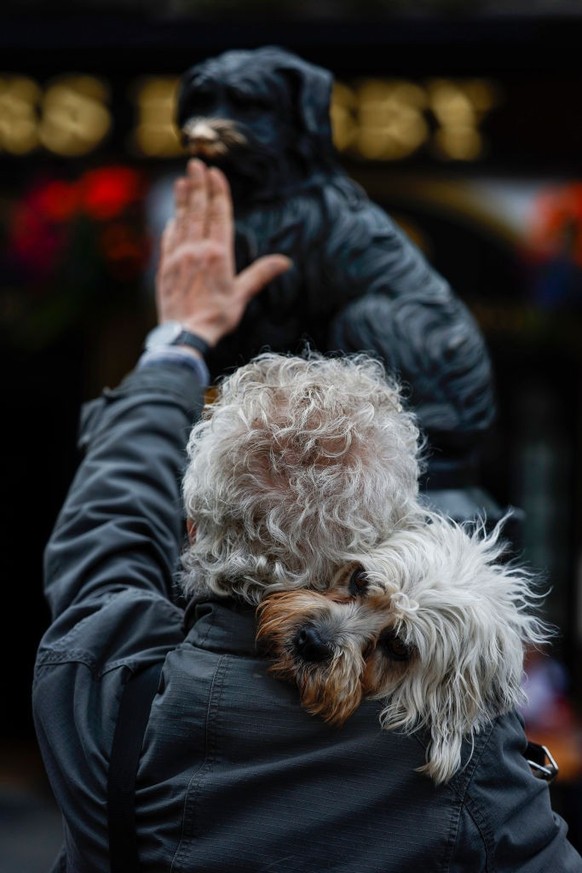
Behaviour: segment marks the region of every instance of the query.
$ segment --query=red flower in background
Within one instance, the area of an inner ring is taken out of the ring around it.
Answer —
[[[38,186],[33,192],[28,205],[33,207],[37,213],[56,223],[65,222],[71,219],[79,207],[79,197],[76,184],[61,180],[52,180]]]
[[[144,213],[146,182],[141,173],[129,167],[115,165],[86,171],[75,180],[55,178],[36,180],[13,205],[5,220],[6,245],[1,268],[5,282],[4,305],[0,312],[0,326],[13,341],[39,345],[45,344],[73,325],[91,323],[127,304],[127,295],[134,295],[149,262],[151,246]]]
[[[78,199],[74,186],[62,181],[52,181],[34,185],[14,207],[8,234],[8,251],[13,267],[29,281],[42,282],[49,278],[56,268],[66,250],[68,231],[67,225],[77,208]]]
[[[141,178],[135,170],[121,166],[113,166],[89,171],[82,176],[78,183],[81,209],[91,217],[99,221],[106,221],[119,215],[130,206],[140,201],[143,194],[143,186]]]
[[[88,171],[75,181],[53,179],[35,183],[14,207],[8,231],[8,244],[12,265],[26,280],[37,284],[49,280],[65,260],[76,256],[73,243],[75,223],[83,219],[95,222],[100,255],[105,261],[116,265],[115,278],[132,279],[145,263],[150,249],[134,210],[143,201],[144,181],[137,171],[125,166],[109,166]],[[123,247],[111,244],[112,235],[110,226],[113,222],[116,226],[115,235],[132,241]],[[118,269],[120,260],[126,261],[122,270]],[[120,221],[125,231],[120,229]]]

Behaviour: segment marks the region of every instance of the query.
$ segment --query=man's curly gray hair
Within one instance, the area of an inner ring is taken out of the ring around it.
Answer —
[[[222,596],[235,594],[254,604],[272,591],[305,587],[323,588],[349,552],[371,548],[386,538],[398,522],[417,513],[420,442],[414,415],[403,407],[398,387],[389,381],[382,363],[364,355],[327,357],[311,352],[302,357],[265,352],[221,381],[217,397],[192,429],[188,444],[189,463],[182,482],[185,511],[196,531],[182,558],[182,584],[186,595],[209,589]]]

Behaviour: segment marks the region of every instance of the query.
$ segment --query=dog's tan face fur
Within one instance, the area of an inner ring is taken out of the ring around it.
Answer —
[[[378,629],[378,617],[354,603],[343,601],[336,604],[329,595],[312,591],[302,590],[276,593],[266,598],[259,606],[259,624],[257,640],[262,650],[274,659],[270,669],[275,676],[296,683],[300,691],[302,706],[313,715],[318,715],[331,724],[341,726],[359,705],[363,694],[362,677],[365,667],[365,655],[374,642]]]
[[[366,696],[385,703],[380,716],[382,727],[410,733],[422,727],[430,733],[426,767],[421,768],[437,782],[448,781],[461,766],[461,740],[479,731],[485,724],[523,700],[521,684],[524,646],[542,643],[547,639],[547,628],[525,610],[536,600],[530,591],[528,574],[497,561],[504,548],[492,537],[474,536],[441,520],[425,527],[396,533],[388,542],[340,569],[324,594],[304,589],[270,595],[259,605],[258,642],[272,660],[272,674],[297,684],[303,708],[340,727]]]
[[[364,653],[364,661],[361,676],[362,695],[367,697],[384,696],[400,683],[407,674],[418,665],[418,653],[392,604],[392,598],[395,593],[394,585],[386,585],[373,575],[369,575],[362,564],[354,561],[340,570],[334,578],[327,596],[337,603],[350,603],[374,628],[374,638]]]
[[[259,607],[258,643],[263,651],[274,659],[270,669],[277,677],[296,683],[299,688],[302,706],[309,712],[337,726],[341,726],[360,704],[363,696],[373,694],[401,680],[415,654],[398,639],[390,609],[390,595],[382,585],[369,581],[361,564],[354,561],[339,571],[325,594],[307,590],[276,593],[265,599]]]
[[[235,123],[230,120],[200,117],[193,117],[186,122],[182,130],[183,139],[189,152],[192,156],[207,160],[211,162],[223,158],[235,149],[248,147],[248,140],[237,128]]]

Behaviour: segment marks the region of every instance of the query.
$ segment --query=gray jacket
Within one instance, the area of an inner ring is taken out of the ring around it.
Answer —
[[[523,871],[530,873],[582,873],[582,860],[567,841],[565,824],[551,809],[547,784],[533,777],[523,755],[525,739],[520,718],[510,714],[479,735],[474,748],[465,750],[465,767],[448,785],[438,787],[416,771],[426,755],[422,735],[407,738],[379,729],[377,704],[366,701],[342,729],[332,728],[301,710],[296,689],[269,676],[267,662],[255,655],[255,619],[251,608],[225,600],[198,602],[183,610],[173,588],[184,531],[179,501],[186,435],[201,403],[202,389],[192,372],[176,364],[160,364],[131,373],[117,390],[107,392],[85,410],[81,439],[84,455],[46,551],[45,590],[53,619],[38,649],[32,700],[38,739],[51,785],[63,814],[65,844],[56,868],[73,873],[105,873],[109,869],[106,800],[108,764],[122,686],[129,672],[161,659],[163,670],[146,731],[138,774],[136,802],[140,855],[144,872],[271,873],[399,873]]]

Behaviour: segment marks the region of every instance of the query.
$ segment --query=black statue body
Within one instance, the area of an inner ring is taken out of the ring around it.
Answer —
[[[318,350],[372,351],[384,358],[389,367],[409,389],[410,399],[432,449],[427,480],[434,502],[458,519],[484,511],[494,522],[501,512],[474,481],[478,444],[493,422],[495,408],[491,364],[481,331],[467,308],[398,226],[342,169],[333,147],[330,118],[332,73],[276,46],[252,50],[230,51],[197,64],[183,75],[178,99],[177,122],[188,152],[225,170],[233,193],[237,232],[237,266],[239,270],[259,255],[277,251],[291,256],[295,266],[273,282],[252,302],[236,336],[224,339],[208,361],[213,376],[248,359],[262,348],[257,337],[269,337],[269,349],[297,352],[306,340]]]

